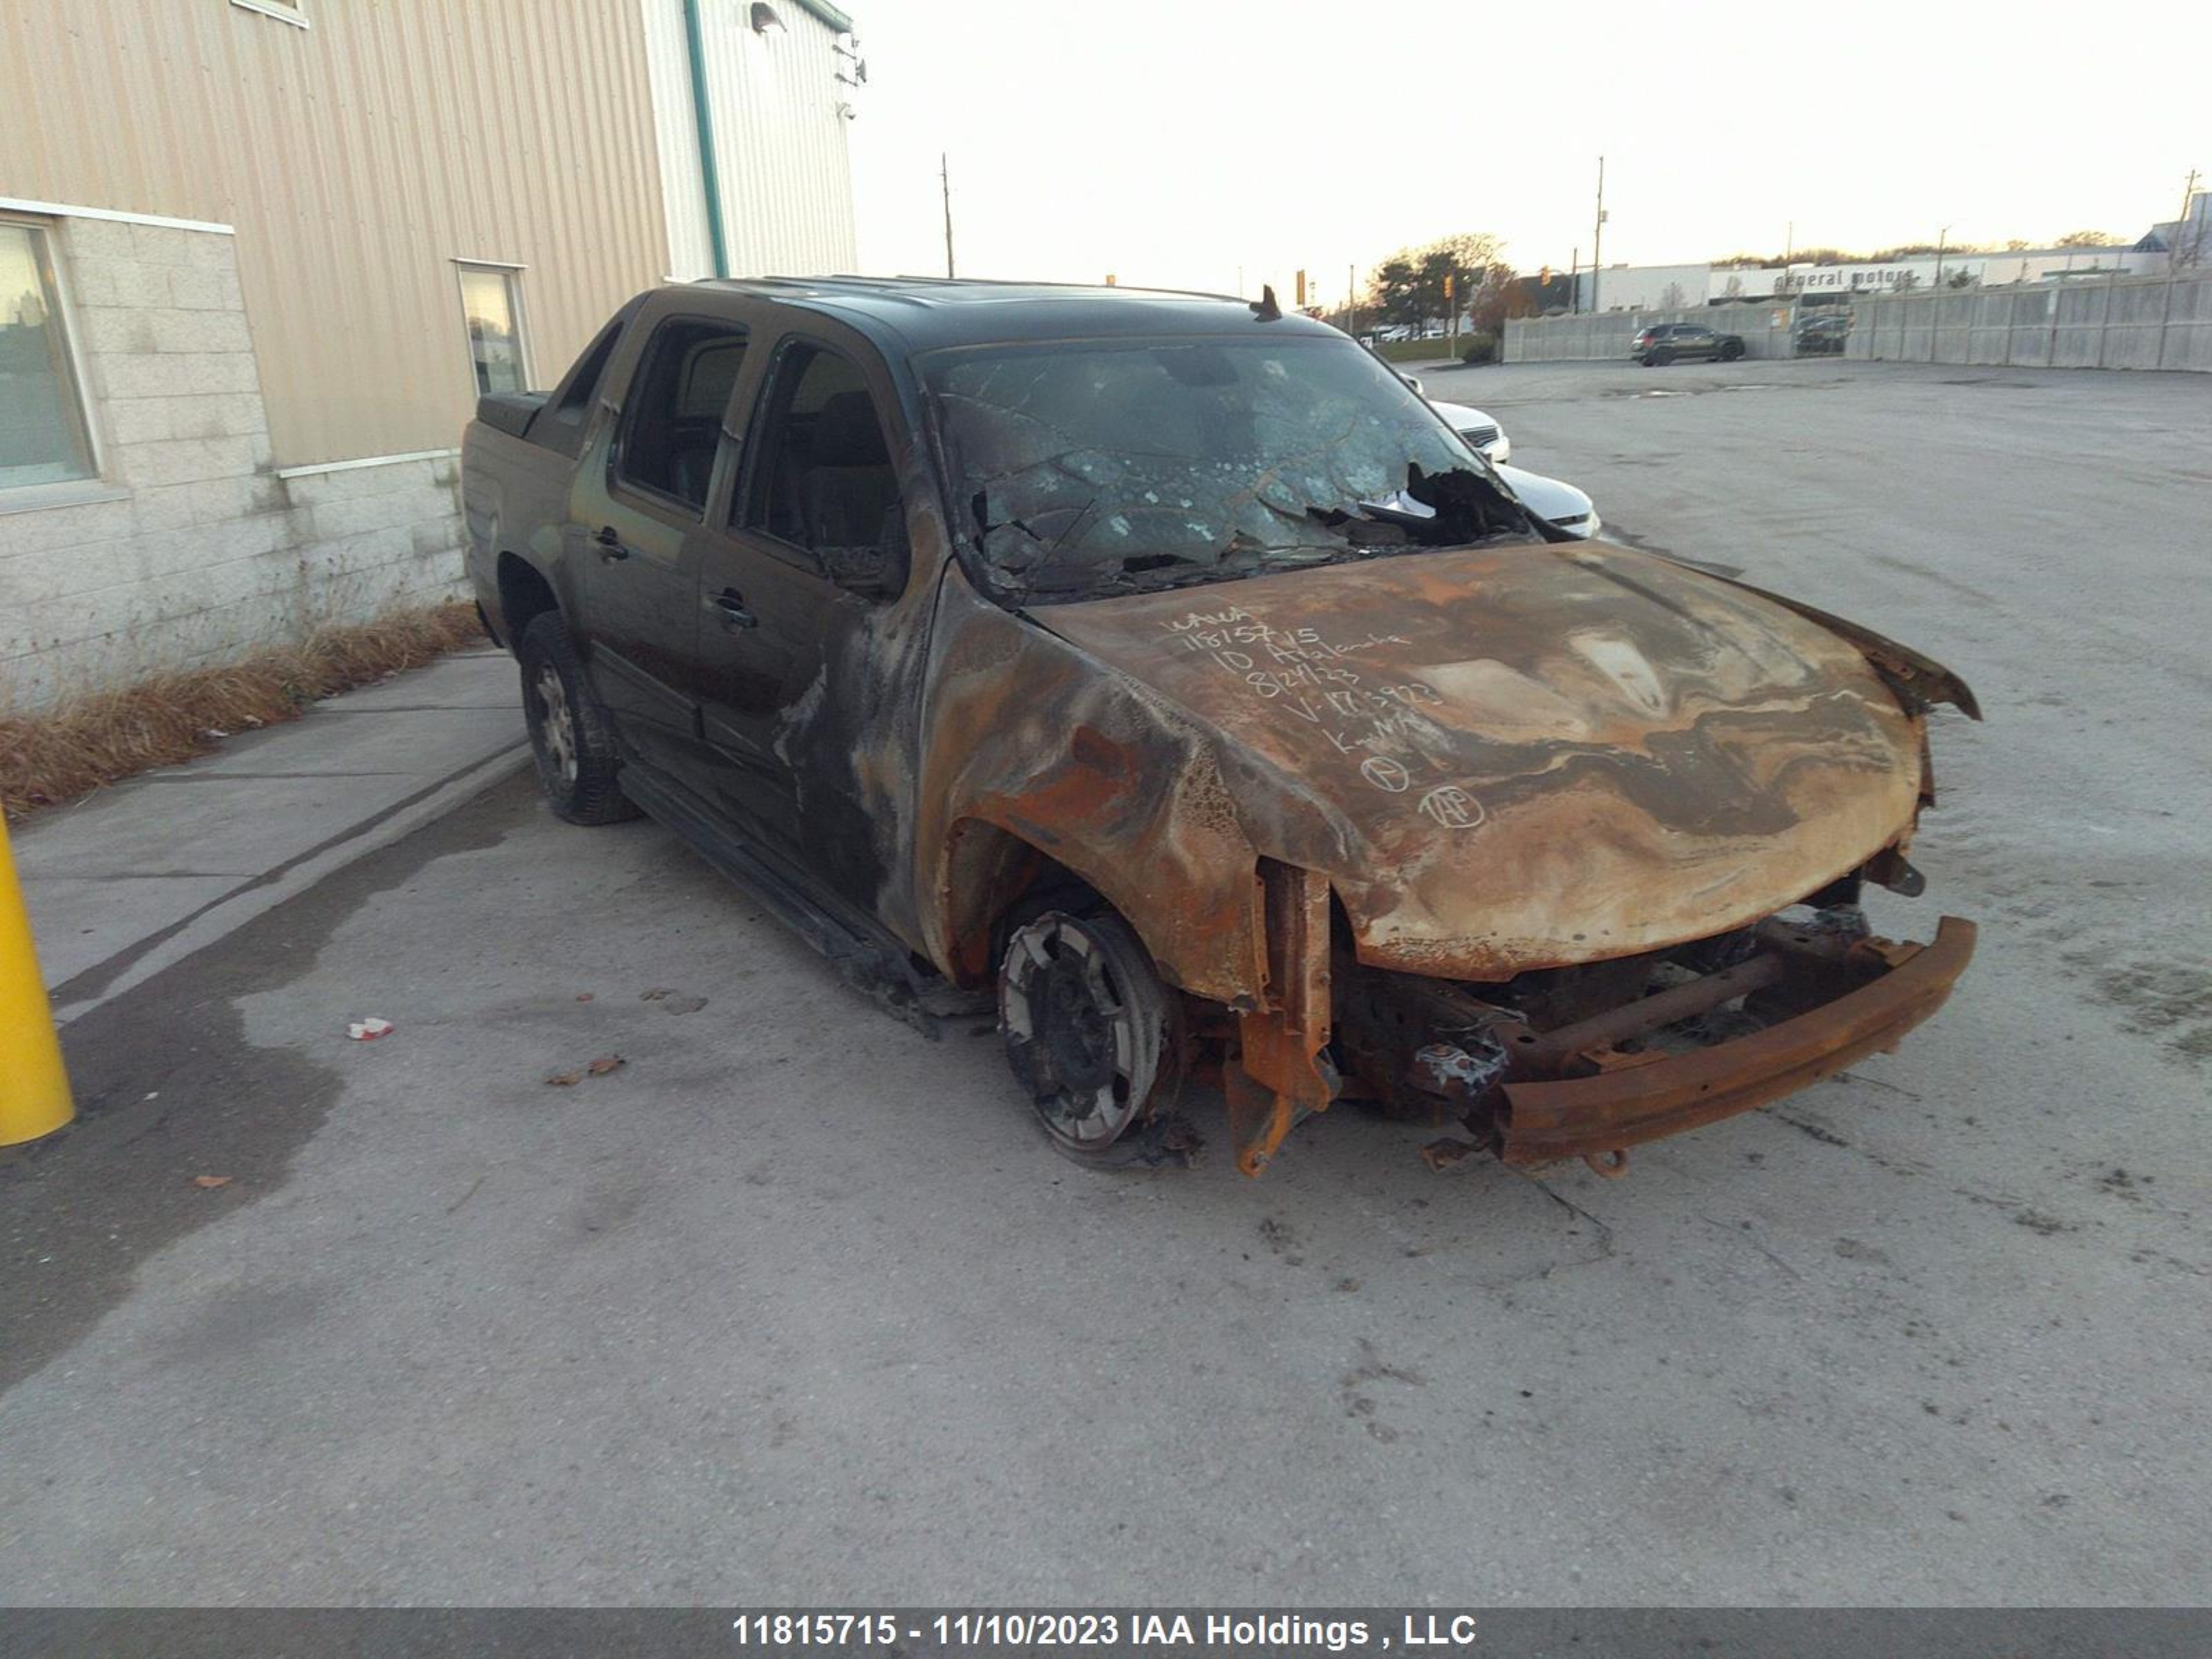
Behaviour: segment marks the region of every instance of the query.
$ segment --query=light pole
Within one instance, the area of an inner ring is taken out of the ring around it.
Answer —
[[[1598,162],[1592,272],[1592,314],[1601,311],[1600,289],[1602,266],[1601,253],[1602,229],[1606,218],[1603,198],[1605,158],[1601,155]]]

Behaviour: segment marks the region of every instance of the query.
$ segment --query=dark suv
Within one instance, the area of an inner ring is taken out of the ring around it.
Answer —
[[[1725,362],[1743,357],[1746,347],[1741,335],[1721,333],[1698,325],[1676,324],[1647,325],[1633,337],[1630,356],[1648,368],[1679,361],[1701,358]]]

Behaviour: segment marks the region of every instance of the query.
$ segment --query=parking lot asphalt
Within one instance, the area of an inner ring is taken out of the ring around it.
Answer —
[[[1337,1111],[1304,1125],[1258,1182],[1214,1155],[1194,1170],[1097,1176],[1059,1160],[1027,1127],[992,1036],[967,1027],[933,1044],[869,1006],[654,825],[566,829],[515,778],[89,1012],[66,1033],[84,1121],[0,1170],[0,1601],[108,1602],[1093,1602],[2178,1603],[2212,1596],[2212,1247],[2204,1125],[2212,1060],[2212,961],[2207,957],[2212,379],[1807,363],[1663,368],[1564,364],[1427,374],[1429,392],[1500,416],[1521,464],[1589,489],[1618,538],[1725,566],[1920,646],[1973,683],[1989,723],[1941,714],[1932,733],[1941,799],[1917,843],[1929,896],[1876,905],[1881,929],[1923,938],[1943,911],[1982,922],[1982,954],[1948,1009],[1900,1049],[1772,1108],[1637,1152],[1628,1179],[1419,1164],[1424,1131]],[[543,1080],[616,1054],[622,1066],[563,1087]],[[397,1028],[373,1043],[344,1036],[367,1014]]]

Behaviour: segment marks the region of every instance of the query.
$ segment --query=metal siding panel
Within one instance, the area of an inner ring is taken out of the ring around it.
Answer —
[[[732,275],[811,275],[852,270],[858,261],[845,120],[836,109],[848,90],[836,79],[835,31],[795,7],[785,12],[786,29],[780,36],[757,36],[741,20],[708,31],[708,72]]]
[[[534,378],[552,381],[617,304],[665,273],[671,243],[660,203],[659,151],[637,0],[307,0],[307,30],[215,0],[83,0],[67,8],[0,8],[0,106],[10,109],[10,144],[0,194],[231,223],[280,466],[454,445],[472,404],[453,258],[460,255],[521,263]]]
[[[711,242],[706,220],[680,0],[640,0],[645,27],[654,113],[654,138],[662,177],[668,236],[665,274],[688,279],[712,275]]]

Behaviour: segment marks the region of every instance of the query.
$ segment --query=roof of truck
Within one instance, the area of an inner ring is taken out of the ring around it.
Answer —
[[[693,286],[736,292],[832,315],[873,336],[892,335],[911,350],[1063,338],[1155,337],[1164,335],[1218,335],[1250,329],[1340,339],[1336,330],[1290,311],[1263,323],[1248,301],[1220,295],[1128,288],[915,277],[838,276],[710,279]]]

